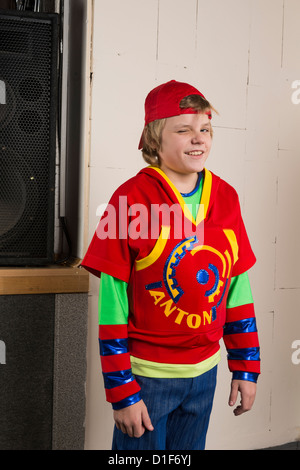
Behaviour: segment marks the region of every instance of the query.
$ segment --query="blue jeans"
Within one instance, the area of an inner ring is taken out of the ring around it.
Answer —
[[[147,431],[139,438],[132,438],[115,427],[113,437],[112,450],[204,450],[206,437],[213,401],[216,384],[217,365],[213,369],[195,378],[182,378],[162,379],[134,376],[141,387],[141,395],[147,407],[150,418],[154,427],[154,431]]]

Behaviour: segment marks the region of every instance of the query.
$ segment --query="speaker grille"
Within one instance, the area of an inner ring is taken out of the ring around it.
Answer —
[[[58,26],[57,15],[24,14],[20,15],[1,12],[0,17],[0,264],[42,264],[51,261],[53,257],[55,162],[57,87],[57,46]]]

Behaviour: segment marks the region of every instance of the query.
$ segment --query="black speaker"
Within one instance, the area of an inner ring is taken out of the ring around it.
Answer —
[[[52,262],[54,254],[54,214],[55,192],[56,141],[58,86],[59,15],[0,10],[0,266],[46,265]]]
[[[55,294],[45,295],[28,295],[0,296],[0,311],[1,339],[6,347],[6,363],[0,366],[0,450],[51,450],[52,434],[54,346],[55,304]]]

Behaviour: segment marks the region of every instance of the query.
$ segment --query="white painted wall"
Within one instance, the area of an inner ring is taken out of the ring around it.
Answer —
[[[108,201],[114,189],[145,165],[137,148],[143,125],[143,108],[145,95],[155,86],[170,79],[189,82],[200,89],[218,110],[221,116],[212,118],[215,131],[213,149],[206,166],[234,185],[240,196],[244,218],[258,262],[250,273],[261,343],[262,369],[254,410],[240,417],[235,417],[227,404],[230,382],[224,347],[215,401],[207,442],[207,449],[253,449],[286,443],[300,438],[300,366],[292,363],[292,342],[300,338],[300,290],[299,251],[300,229],[299,211],[300,197],[300,104],[292,103],[293,82],[300,79],[300,0],[159,0],[94,0],[93,91],[91,122],[89,233],[91,239],[97,222],[96,212],[97,206]],[[91,277],[86,428],[86,449],[110,449],[113,424],[111,406],[105,402],[98,350],[97,333],[98,314],[97,309],[98,281]]]

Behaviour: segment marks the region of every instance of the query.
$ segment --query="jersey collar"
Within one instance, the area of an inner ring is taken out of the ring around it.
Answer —
[[[185,216],[196,226],[200,224],[207,216],[210,201],[211,197],[212,181],[212,173],[205,168],[203,171],[204,180],[202,194],[199,208],[196,220],[195,220],[186,204],[182,195],[164,172],[160,168],[152,166],[150,166],[141,171],[155,175],[165,185],[170,189],[173,195],[172,199],[179,203],[183,211]]]

